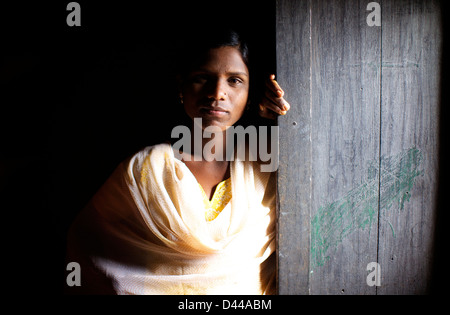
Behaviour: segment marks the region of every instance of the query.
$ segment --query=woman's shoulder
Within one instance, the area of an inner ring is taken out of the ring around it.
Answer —
[[[168,143],[161,143],[153,145],[144,147],[135,153],[125,161],[134,162],[141,162],[150,157],[165,156],[171,153],[172,151],[171,145]]]
[[[158,172],[162,169],[168,164],[166,163],[172,164],[171,161],[173,161],[173,151],[171,145],[168,143],[162,143],[154,145],[147,146],[138,151],[130,157],[123,162],[123,164],[126,169],[129,176],[144,172],[149,169],[153,169],[154,171]]]

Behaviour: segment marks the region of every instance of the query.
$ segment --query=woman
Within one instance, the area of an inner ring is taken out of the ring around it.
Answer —
[[[249,104],[250,77],[247,46],[235,32],[216,33],[214,40],[202,40],[191,53],[186,53],[178,78],[180,101],[190,121],[189,129],[216,130],[210,136],[199,141],[192,140],[192,149],[176,150],[168,143],[147,147],[122,163],[102,187],[74,223],[69,234],[68,259],[81,265],[81,286],[69,288],[75,292],[93,294],[275,294],[275,192],[274,173],[261,172],[257,162],[226,158],[226,131],[243,117]],[[272,75],[267,81],[265,94],[259,105],[260,116],[273,119],[274,114],[285,115],[290,105],[283,99],[283,92]],[[214,160],[204,154],[214,154]]]

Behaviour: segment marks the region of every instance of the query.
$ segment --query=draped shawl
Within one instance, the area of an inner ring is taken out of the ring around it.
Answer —
[[[80,263],[81,272],[81,286],[69,288],[68,292],[91,294],[274,294],[275,264],[274,256],[275,246],[275,174],[261,172],[259,162],[241,161],[237,160],[230,162],[230,172],[232,187],[232,199],[216,218],[209,222],[205,220],[205,210],[201,190],[195,177],[183,162],[175,158],[172,148],[169,144],[159,144],[144,149],[121,163],[73,223],[68,236],[68,260]]]

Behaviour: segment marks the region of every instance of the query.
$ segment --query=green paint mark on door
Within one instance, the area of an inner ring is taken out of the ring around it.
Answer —
[[[394,207],[403,210],[405,202],[409,202],[415,179],[424,172],[419,169],[423,159],[421,151],[414,147],[394,156],[388,157],[381,157],[380,161],[373,161],[369,163],[366,177],[362,184],[348,192],[345,196],[324,206],[320,207],[311,222],[311,268],[322,266],[329,259],[331,250],[336,248],[348,235],[358,229],[370,228],[377,217],[378,205],[382,214]],[[378,165],[382,165],[379,173]],[[380,173],[380,182],[378,177]]]

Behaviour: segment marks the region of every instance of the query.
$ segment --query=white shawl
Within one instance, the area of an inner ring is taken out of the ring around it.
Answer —
[[[257,162],[234,161],[230,163],[232,198],[215,220],[206,222],[202,193],[196,179],[184,163],[175,158],[171,146],[165,143],[143,149],[119,166],[75,221],[69,233],[68,250],[68,259],[79,263],[81,267],[81,287],[72,288],[88,294],[104,293],[123,294],[273,294],[275,284],[275,263],[274,256],[275,246],[275,173],[262,173]]]

